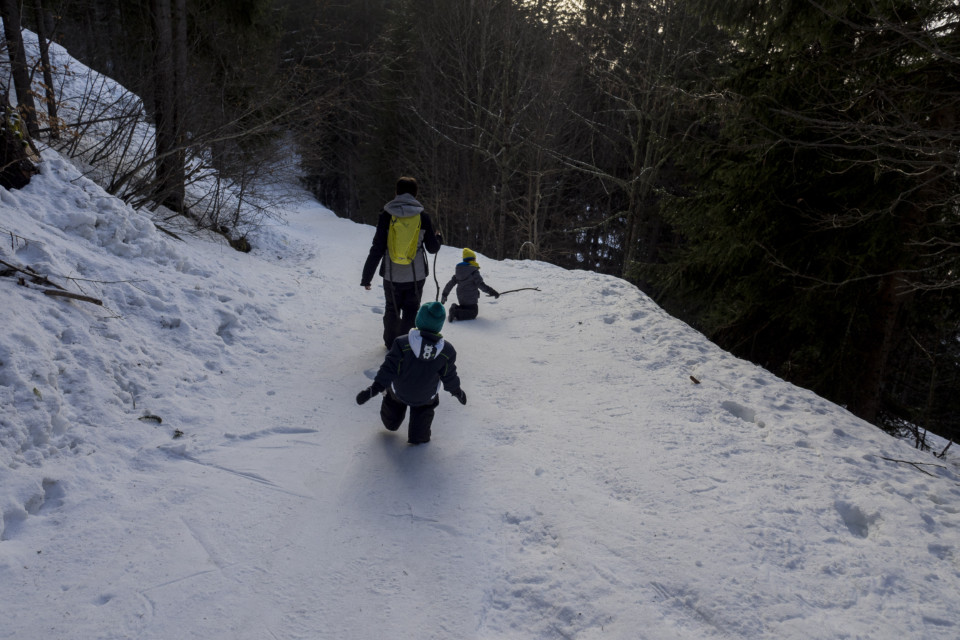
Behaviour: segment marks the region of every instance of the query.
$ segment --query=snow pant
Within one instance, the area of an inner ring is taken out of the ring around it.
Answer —
[[[384,279],[383,283],[385,299],[385,304],[383,320],[383,338],[385,346],[389,349],[397,336],[405,335],[413,328],[420,304],[424,281],[396,283]]]
[[[475,319],[478,315],[478,304],[468,305],[462,305],[455,303],[450,306],[448,318],[450,321],[469,320]]]
[[[435,397],[430,404],[410,407],[410,417],[408,427],[408,443],[413,444],[425,443],[430,441],[432,421],[434,417],[435,409],[439,404],[439,398]],[[380,413],[381,419],[386,429],[394,431],[398,430],[404,419],[407,409],[407,405],[396,398],[389,389],[384,395],[381,405]]]

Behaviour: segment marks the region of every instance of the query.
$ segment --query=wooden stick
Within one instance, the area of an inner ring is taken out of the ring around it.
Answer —
[[[502,295],[513,292],[527,290],[532,290],[539,291],[541,290],[537,287],[529,287],[525,288],[522,288],[511,290],[500,292],[500,295]]]
[[[29,267],[19,267],[0,259],[0,263],[14,270],[27,275],[35,279],[37,284],[43,284],[51,286],[61,290],[65,290],[61,286],[53,282],[49,281],[47,277],[38,273]]]
[[[923,469],[920,465],[932,466],[942,468],[947,468],[942,465],[932,463],[914,462],[907,460],[896,459],[882,456],[880,458],[892,462],[908,464],[925,474],[936,477],[935,475]]]
[[[87,296],[82,295],[60,290],[48,289],[44,289],[43,293],[48,296],[57,297],[62,297],[84,301],[102,306],[104,304],[101,300]]]

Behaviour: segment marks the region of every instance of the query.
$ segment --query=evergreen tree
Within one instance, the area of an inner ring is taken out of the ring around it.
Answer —
[[[957,6],[952,1],[836,1],[825,6],[804,0],[761,2],[750,0],[703,7],[704,19],[717,21],[728,31],[730,46],[717,55],[731,70],[703,93],[712,96],[710,117],[688,149],[688,167],[698,176],[694,194],[670,202],[671,220],[687,242],[662,280],[669,304],[699,317],[706,331],[723,345],[843,404],[867,420],[878,420],[890,360],[920,292],[957,257],[956,191],[957,133],[949,121],[957,111]]]

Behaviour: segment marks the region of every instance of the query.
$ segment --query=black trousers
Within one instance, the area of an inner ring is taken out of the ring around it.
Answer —
[[[435,409],[439,404],[439,398],[435,397],[432,403],[426,405],[410,407],[410,417],[408,427],[408,442],[412,444],[419,444],[429,442],[431,435],[431,427],[434,417]],[[386,429],[393,431],[398,430],[404,419],[407,409],[407,405],[395,398],[389,390],[383,396],[380,412],[381,419]]]
[[[414,326],[417,313],[419,309],[424,284],[424,280],[406,283],[395,283],[384,279],[383,283],[385,299],[385,304],[383,320],[383,338],[386,348],[391,348],[394,339],[398,336],[406,335]]]
[[[478,305],[462,305],[455,303],[450,306],[449,316],[451,321],[464,320],[470,320],[475,319],[478,315]]]

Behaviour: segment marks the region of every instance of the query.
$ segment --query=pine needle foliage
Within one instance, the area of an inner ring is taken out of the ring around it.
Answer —
[[[728,47],[717,53],[726,71],[703,86],[704,119],[686,140],[683,165],[693,178],[689,192],[669,200],[667,218],[685,240],[658,278],[665,304],[682,310],[723,346],[850,407],[858,415],[876,421],[890,401],[891,362],[912,349],[903,336],[912,331],[932,338],[952,329],[949,324],[936,329],[916,324],[916,305],[943,304],[951,297],[929,293],[957,288],[957,183],[958,139],[954,120],[958,104],[957,6],[955,2],[752,0],[702,4],[703,19],[716,21],[728,33]]]

